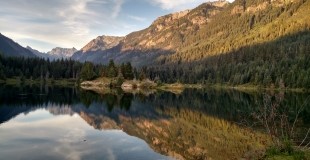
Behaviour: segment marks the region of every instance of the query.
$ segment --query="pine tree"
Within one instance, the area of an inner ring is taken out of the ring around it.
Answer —
[[[116,66],[115,65],[114,61],[112,60],[110,60],[108,66],[107,72],[107,76],[111,78],[116,77],[117,77],[118,71]]]
[[[92,63],[88,62],[84,63],[83,67],[82,67],[80,75],[83,81],[84,80],[91,80],[96,77],[96,73],[94,71],[94,67]]]

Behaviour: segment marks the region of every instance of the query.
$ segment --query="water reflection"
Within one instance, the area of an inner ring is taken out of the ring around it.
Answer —
[[[63,115],[54,116],[46,110],[39,109],[24,115],[19,115],[8,123],[3,124],[0,128],[1,143],[0,148],[1,159],[26,159],[49,159],[106,159],[110,160],[117,159],[167,159],[169,158],[156,153],[149,148],[145,142],[129,135],[119,130],[106,130],[102,132],[94,130],[81,118],[76,114],[71,115],[73,116]],[[60,107],[51,107],[50,109],[54,111]]]
[[[73,155],[68,159],[76,159],[73,152],[83,152],[75,154],[81,156],[94,156],[85,159],[109,159],[107,147],[112,151],[123,151],[117,154],[117,159],[122,159],[122,155],[126,155],[127,159],[166,159],[165,155],[180,159],[234,159],[245,158],[249,159],[260,154],[266,145],[270,142],[270,138],[263,131],[262,126],[256,125],[253,113],[259,112],[264,100],[264,94],[258,93],[245,93],[233,91],[209,90],[186,90],[180,95],[164,92],[155,92],[147,96],[140,94],[133,94],[112,90],[100,95],[90,91],[85,91],[75,88],[48,88],[42,89],[33,87],[15,88],[2,86],[0,91],[0,137],[5,140],[0,142],[1,155],[4,150],[18,151],[24,145],[36,146],[47,143],[56,146],[63,146],[59,141],[66,143],[64,148],[58,149],[58,151],[70,151]],[[300,93],[282,93],[281,106],[289,106],[287,109],[293,118],[294,110],[306,100],[308,95]],[[300,114],[299,127],[308,128],[309,124],[310,107],[307,103]],[[45,154],[57,156],[61,155],[52,150]],[[22,130],[25,135],[13,134]],[[272,98],[277,94],[268,93]],[[38,128],[37,120],[42,124]],[[88,145],[84,145],[84,138],[86,141]],[[27,155],[25,150],[21,155]],[[133,142],[126,145],[126,141]],[[87,148],[91,150],[85,154]],[[81,143],[84,147],[78,148]],[[67,135],[60,138],[59,135]],[[5,154],[9,156],[14,154]],[[136,157],[127,157],[132,155]],[[96,144],[89,143],[96,142]]]

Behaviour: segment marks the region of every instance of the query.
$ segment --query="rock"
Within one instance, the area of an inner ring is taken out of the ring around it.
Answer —
[[[83,53],[91,51],[105,50],[110,49],[116,46],[120,43],[120,41],[124,39],[124,37],[108,36],[99,36],[95,39],[94,39],[81,49],[81,50]]]
[[[52,51],[47,52],[47,54],[57,57],[58,59],[61,58],[69,58],[78,50],[73,47],[74,48],[63,48],[57,47],[51,50]]]

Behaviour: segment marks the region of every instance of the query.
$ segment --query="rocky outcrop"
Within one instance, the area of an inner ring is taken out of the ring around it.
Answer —
[[[60,58],[69,58],[78,50],[73,47],[74,48],[63,48],[57,47],[48,52],[46,53],[48,54],[55,57]]]
[[[300,0],[266,0],[262,2],[261,1],[257,1],[259,2],[254,4],[248,5],[247,4],[245,0],[243,5],[237,5],[232,9],[231,14],[251,13],[254,13],[267,9],[267,8],[269,5],[273,7],[282,7],[287,4],[291,3],[295,3],[299,1]]]
[[[71,57],[77,50],[73,47],[74,48],[63,48],[57,47],[46,53],[41,52],[30,47],[30,46],[26,46],[28,47],[26,48],[38,57],[51,60],[62,59],[67,59]]]
[[[153,88],[157,87],[157,84],[155,82],[148,79],[141,81],[136,80],[126,81],[121,85],[121,87],[123,90],[127,90],[139,88]]]
[[[117,80],[116,78],[112,79],[106,78],[101,78],[91,81],[85,81],[81,83],[81,88],[85,90],[90,90],[95,92],[99,94],[105,94],[110,93],[114,91],[113,89],[120,87],[124,92],[129,93],[137,94],[139,93],[144,95],[148,95],[152,94],[157,91],[156,90],[157,84],[154,82],[147,79],[145,80],[139,81],[141,80],[127,80],[123,82],[121,86],[117,86]],[[112,88],[110,87],[115,86]]]
[[[276,31],[271,31],[270,26],[274,25],[282,28],[285,23],[279,24],[277,18],[281,18],[282,13],[288,12],[289,8],[298,8],[298,5],[292,6],[296,2],[301,4],[308,1],[294,0],[237,0],[232,3],[221,0],[220,1],[204,3],[193,9],[166,15],[158,18],[147,28],[140,31],[131,33],[124,37],[115,37],[109,40],[109,36],[102,36],[93,40],[73,56],[73,59],[81,61],[88,61],[107,64],[111,58],[117,63],[131,62],[133,66],[137,67],[148,66],[155,66],[159,68],[165,65],[175,65],[181,63],[189,63],[204,60],[211,56],[227,53],[240,49],[242,47],[273,40],[278,36]],[[286,28],[297,28],[299,24],[286,24]],[[257,27],[257,32],[252,32],[253,27]],[[307,20],[303,20],[301,25],[304,25]],[[282,9],[278,7],[285,7],[288,9]],[[298,15],[305,15],[305,12]],[[293,11],[297,13],[298,9]],[[273,36],[266,36],[273,34]],[[297,25],[293,27],[291,25]]]
[[[107,63],[111,58],[117,63],[121,63],[130,61],[135,66],[139,66],[150,65],[157,60],[161,56],[171,54],[178,50],[183,45],[184,37],[196,31],[202,26],[212,21],[212,17],[218,14],[220,10],[221,10],[227,6],[228,2],[224,1],[219,1],[217,2],[211,2],[205,3],[198,7],[192,10],[186,10],[166,15],[158,18],[147,28],[143,30],[131,33],[124,37],[100,36],[90,42],[78,52],[73,55],[73,59],[81,61],[91,61],[97,63]]]
[[[106,62],[107,63],[110,59],[114,59],[108,57],[111,56],[112,56],[119,52],[113,50],[113,48],[116,48],[121,42],[124,38],[125,37],[107,36],[100,36],[91,41],[86,45],[79,51],[75,53],[72,57],[72,59],[80,61],[91,61],[97,63],[102,63]],[[114,51],[109,56],[109,50],[110,50]]]
[[[94,51],[102,51],[113,48],[113,47],[117,46],[120,42],[120,41],[124,39],[124,37],[108,36],[106,36],[102,35],[104,36],[99,36],[95,39],[94,39],[81,49],[82,53]]]

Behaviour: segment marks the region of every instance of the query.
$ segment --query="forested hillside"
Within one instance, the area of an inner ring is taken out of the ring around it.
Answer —
[[[289,1],[285,0],[237,0],[232,3],[222,1],[205,3],[192,10],[188,10],[163,16],[154,21],[151,26],[143,30],[131,33],[124,38],[117,46],[91,54],[92,62],[99,63],[107,63],[111,58],[117,63],[130,62],[135,66],[141,67],[144,73],[152,79],[157,78],[164,82],[174,82],[179,81],[185,83],[221,83],[233,85],[250,84],[272,87],[309,88],[310,84],[309,44],[310,38],[310,2],[305,0],[293,0]]]
[[[279,0],[270,2],[254,0],[252,1],[240,1],[236,1],[225,10],[215,16],[212,22],[207,24],[199,30],[196,35],[190,35],[186,38],[182,48],[174,54],[161,57],[158,66],[148,70],[151,77],[159,76],[163,80],[167,82],[178,80],[185,83],[228,83],[234,85],[245,84],[249,83],[258,85],[282,87],[301,88],[310,88],[310,65],[309,61],[310,45],[310,16],[310,2],[297,0],[289,2]]]

